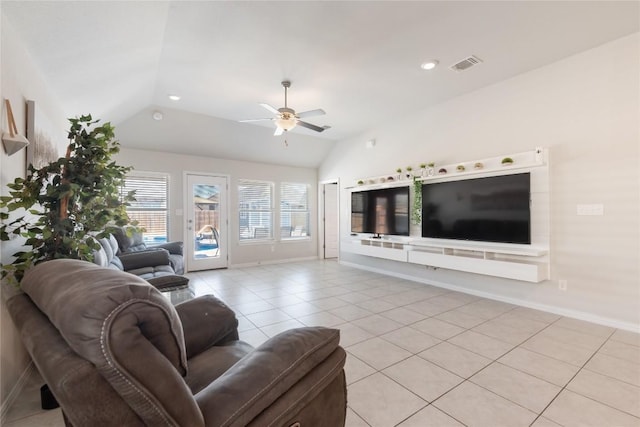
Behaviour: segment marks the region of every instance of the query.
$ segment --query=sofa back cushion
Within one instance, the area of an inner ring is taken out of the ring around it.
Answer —
[[[146,245],[143,240],[143,234],[134,230],[132,227],[122,227],[115,231],[114,234],[116,239],[120,250],[123,253],[141,251],[147,250],[148,249]]]
[[[100,249],[94,252],[94,264],[98,265],[102,267],[124,270],[122,263],[118,256],[117,257],[119,250],[117,241],[113,235],[109,235],[108,237],[98,239],[98,243],[101,245]]]
[[[75,352],[92,363],[117,392],[148,425],[203,425],[202,415],[182,377],[186,374],[187,367],[184,337],[179,317],[171,303],[146,281],[130,274],[111,269],[106,269],[84,261],[63,259],[41,263],[29,270],[22,281],[22,289],[48,318]]]

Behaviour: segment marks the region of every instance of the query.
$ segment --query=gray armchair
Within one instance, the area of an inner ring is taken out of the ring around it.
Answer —
[[[303,328],[286,331],[270,339],[256,349],[238,339],[237,321],[233,312],[213,296],[200,297],[174,306],[156,289],[140,278],[79,260],[54,260],[37,265],[27,273],[21,284],[25,292],[8,300],[7,307],[24,343],[36,366],[61,406],[67,426],[270,426],[299,426],[329,427],[344,426],[346,410],[346,389],[344,373],[345,352],[339,345],[339,331],[325,328]]]

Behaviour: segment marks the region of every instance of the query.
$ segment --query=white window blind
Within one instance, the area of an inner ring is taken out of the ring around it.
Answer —
[[[273,238],[273,183],[269,182],[261,181],[239,180],[238,186],[239,214],[239,231],[240,241],[267,240]]]
[[[163,243],[167,241],[168,229],[168,176],[164,175],[136,175],[127,175],[121,188],[121,194],[124,195],[135,189],[135,201],[131,202],[127,208],[127,212],[130,218],[137,221],[139,226],[145,229],[144,234],[145,242],[150,245]]]
[[[295,239],[309,238],[309,205],[308,201],[309,185],[297,183],[282,183],[280,189],[280,232],[282,240]]]

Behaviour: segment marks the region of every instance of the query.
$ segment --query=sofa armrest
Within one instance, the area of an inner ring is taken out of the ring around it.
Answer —
[[[159,249],[155,250],[150,250],[138,252],[123,253],[119,253],[118,257],[122,263],[125,271],[147,267],[153,267],[163,265],[170,265],[169,252],[163,249]]]
[[[159,248],[166,249],[170,254],[183,255],[183,242],[175,241],[176,242],[171,242],[163,244],[157,245],[155,245],[148,249],[155,248]]]
[[[175,308],[181,320],[185,340],[187,359],[192,357],[215,345],[219,345],[229,341],[238,339],[238,321],[234,312],[221,301],[212,295],[206,295],[178,304]]]
[[[344,367],[345,353],[339,346],[339,330],[317,327],[288,330],[270,339],[243,358],[217,379],[194,396],[205,418],[205,425],[245,426],[305,377],[316,371],[319,382],[338,375]],[[330,362],[327,367],[325,360]]]

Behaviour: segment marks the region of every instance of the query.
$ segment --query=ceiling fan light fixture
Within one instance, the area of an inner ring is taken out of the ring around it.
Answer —
[[[280,117],[274,120],[277,126],[285,131],[287,131],[291,130],[296,126],[297,122],[295,118],[295,117]]]

